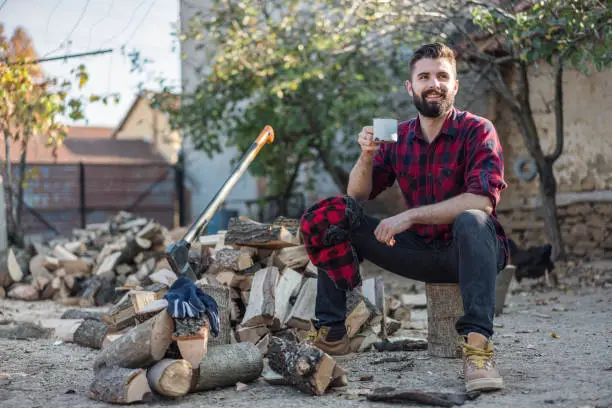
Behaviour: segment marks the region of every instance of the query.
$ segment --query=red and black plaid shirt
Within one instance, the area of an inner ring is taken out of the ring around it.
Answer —
[[[374,158],[373,181],[370,199],[374,198],[397,180],[408,208],[418,207],[439,202],[467,192],[486,196],[491,199],[493,206],[492,216],[498,237],[507,249],[507,236],[497,218],[495,209],[500,199],[500,194],[507,186],[504,180],[504,170],[502,148],[493,124],[488,120],[470,113],[453,108],[445,122],[440,133],[430,144],[422,134],[419,118],[401,123],[398,129],[398,142],[391,144],[384,144]],[[452,224],[436,225],[415,224],[410,229],[429,240],[437,239],[448,240],[452,238]]]

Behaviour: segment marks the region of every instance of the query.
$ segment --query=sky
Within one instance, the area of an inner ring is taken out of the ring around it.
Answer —
[[[70,70],[82,63],[86,65],[90,80],[82,90],[81,95],[120,93],[120,103],[106,106],[100,103],[87,105],[85,112],[86,119],[76,122],[66,118],[61,121],[68,125],[117,126],[129,109],[138,91],[139,82],[147,89],[159,89],[158,77],[164,77],[170,85],[178,85],[180,81],[180,53],[173,35],[179,16],[179,0],[0,0],[0,22],[5,26],[5,36],[10,37],[17,26],[23,27],[32,39],[39,58],[52,57],[112,48],[112,53],[40,63],[46,75],[57,77],[70,77]],[[131,72],[130,58],[122,52],[122,46],[127,51],[138,50],[144,58],[152,61],[145,66],[145,72]]]

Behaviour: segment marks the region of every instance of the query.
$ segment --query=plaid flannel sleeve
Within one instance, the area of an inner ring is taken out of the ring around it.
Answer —
[[[369,200],[373,199],[386,189],[393,185],[396,179],[396,175],[391,162],[391,145],[383,144],[375,155],[374,159],[372,175],[372,190],[369,197]]]
[[[467,192],[486,196],[490,198],[495,209],[499,202],[501,193],[507,186],[504,180],[504,168],[502,147],[494,126],[490,121],[484,120],[473,128],[469,136],[469,159],[466,168],[466,180]]]

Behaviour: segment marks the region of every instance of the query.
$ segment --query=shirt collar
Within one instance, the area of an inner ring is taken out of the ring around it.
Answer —
[[[456,108],[452,107],[447,116],[442,127],[440,132],[440,136],[444,135],[448,136],[452,138],[458,134],[459,127],[458,112]],[[412,120],[409,132],[413,138],[420,138],[418,139],[426,140],[422,132],[420,125],[420,118],[418,114],[416,118],[413,122]]]

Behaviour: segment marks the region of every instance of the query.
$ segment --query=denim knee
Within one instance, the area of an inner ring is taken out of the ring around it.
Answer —
[[[466,210],[457,216],[453,224],[453,234],[455,238],[459,237],[463,239],[465,238],[476,237],[478,233],[481,233],[488,230],[487,223],[489,217],[486,212],[479,210]]]

